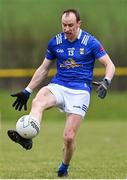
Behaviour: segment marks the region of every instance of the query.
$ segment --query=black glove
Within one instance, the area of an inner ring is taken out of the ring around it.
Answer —
[[[109,80],[104,78],[100,83],[99,81],[99,85],[96,91],[97,91],[98,95],[98,97],[103,98],[105,98],[107,93],[107,90],[110,84],[110,81]]]
[[[10,95],[13,97],[17,97],[17,98],[13,104],[11,105],[14,107],[16,108],[14,109],[21,111],[21,110],[24,105],[24,110],[27,110],[27,102],[29,98],[30,94],[25,88],[24,90],[15,94]]]

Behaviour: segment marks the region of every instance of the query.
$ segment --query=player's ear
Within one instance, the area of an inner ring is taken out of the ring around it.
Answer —
[[[82,26],[81,25],[81,21],[82,20],[78,21],[78,27]]]

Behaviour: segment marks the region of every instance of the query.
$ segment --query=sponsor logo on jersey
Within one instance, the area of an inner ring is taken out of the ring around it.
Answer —
[[[57,49],[56,52],[59,53],[64,53],[64,50],[62,49]]]
[[[63,62],[63,64],[60,64],[60,68],[62,68],[63,67],[68,69],[78,67],[82,67],[84,65],[80,64],[78,64],[75,62],[76,61],[71,58],[69,58],[69,59]]]

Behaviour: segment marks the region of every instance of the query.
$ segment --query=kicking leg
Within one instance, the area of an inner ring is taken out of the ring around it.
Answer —
[[[26,139],[22,137],[14,130],[8,130],[7,133],[10,139],[16,143],[20,144],[21,146],[27,150],[30,150],[31,149],[33,144],[32,139]]]
[[[43,111],[56,105],[56,99],[55,97],[47,87],[42,88],[40,91],[39,91],[34,99],[33,98],[31,110],[30,113],[30,115],[34,117],[39,120],[40,123],[43,115]]]
[[[53,106],[56,105],[56,100],[54,96],[50,91],[48,88],[45,87],[41,89],[36,96],[32,102],[32,109],[31,107],[30,115],[36,118],[40,123],[41,121],[42,115],[44,110]],[[27,150],[31,149],[33,144],[32,139],[26,139],[22,137],[14,130],[8,130],[7,133],[10,139],[15,142],[19,144],[24,148]]]

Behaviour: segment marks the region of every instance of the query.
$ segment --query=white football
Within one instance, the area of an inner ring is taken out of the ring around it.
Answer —
[[[36,137],[40,130],[40,124],[38,120],[30,115],[25,115],[20,118],[18,120],[16,124],[16,130],[19,134],[21,136],[26,139],[30,139]]]

